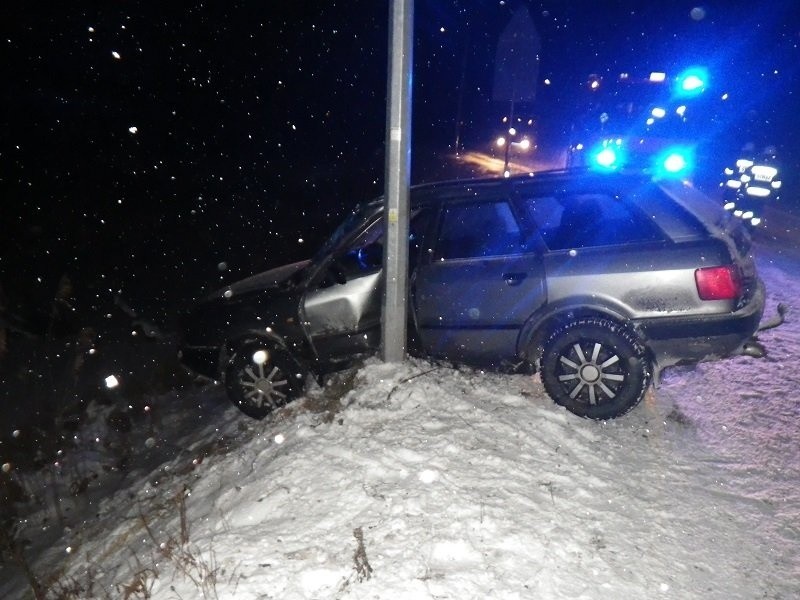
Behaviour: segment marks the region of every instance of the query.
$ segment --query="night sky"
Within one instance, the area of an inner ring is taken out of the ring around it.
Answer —
[[[3,3],[0,13],[5,74],[0,92],[0,199],[2,206],[0,285],[6,309],[40,328],[64,274],[74,283],[70,301],[83,321],[107,314],[116,294],[153,319],[165,324],[198,293],[270,266],[308,256],[351,206],[382,193],[386,87],[388,2],[374,0],[266,2],[239,1],[160,3],[130,0],[117,2]],[[497,37],[518,5],[528,6],[542,40],[539,80],[551,79],[530,109],[541,121],[546,145],[559,146],[571,118],[572,100],[589,73],[644,72],[675,69],[687,64],[706,64],[724,86],[739,95],[743,109],[754,111],[789,160],[797,162],[796,123],[800,32],[795,2],[672,2],[667,8],[651,1],[547,2],[416,0],[412,179],[420,180],[435,172],[455,140],[455,110],[461,98],[465,146],[480,147],[489,136],[496,108],[490,97]]]

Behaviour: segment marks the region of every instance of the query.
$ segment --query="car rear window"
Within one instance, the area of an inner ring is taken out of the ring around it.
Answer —
[[[529,219],[534,223],[548,248],[552,250],[638,243],[663,240],[663,232],[637,208],[623,201],[616,194],[573,191],[522,198],[521,204]]]
[[[670,238],[676,241],[682,239],[707,235],[708,231],[699,218],[685,207],[678,203],[659,186],[651,184],[641,188],[630,195],[630,200],[655,223],[667,233]],[[703,198],[704,202],[709,199]]]

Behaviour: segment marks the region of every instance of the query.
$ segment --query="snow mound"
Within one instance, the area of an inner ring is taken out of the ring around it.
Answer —
[[[123,441],[134,449],[125,473],[96,468],[96,477],[87,477],[84,500],[55,519],[52,514],[29,514],[21,531],[32,568],[51,593],[71,589],[78,598],[110,597],[278,599],[593,598],[787,598],[800,596],[800,466],[797,459],[800,373],[790,368],[799,349],[800,325],[791,321],[761,336],[772,352],[763,362],[742,358],[669,371],[663,386],[625,417],[608,423],[583,420],[552,404],[535,377],[495,374],[416,361],[388,365],[374,360],[318,389],[262,422],[248,420],[228,404],[219,388],[171,394],[152,401],[148,431],[130,431]],[[800,285],[777,258],[760,266],[773,292],[769,302],[796,302]],[[0,565],[0,597],[23,597],[24,580],[8,564]],[[86,427],[82,437],[101,440],[110,433]]]
[[[753,597],[771,590],[777,597],[792,584],[776,577],[776,567],[797,568],[752,533],[747,519],[761,517],[765,508],[745,501],[723,485],[717,465],[677,407],[648,396],[642,407],[623,419],[606,423],[583,420],[550,403],[536,379],[449,368],[416,361],[394,366],[373,361],[360,370],[333,414],[308,412],[300,405],[267,423],[248,422],[244,435],[235,409],[225,410],[216,434],[240,436],[227,453],[210,455],[187,471],[185,454],[100,504],[97,518],[73,533],[70,554],[61,558],[68,578],[86,579],[88,564],[96,589],[117,589],[126,582],[139,581],[154,598],[186,597],[255,598],[450,598]]]

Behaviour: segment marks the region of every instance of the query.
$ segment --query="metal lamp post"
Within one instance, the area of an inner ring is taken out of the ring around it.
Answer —
[[[413,0],[393,0],[390,8],[389,63],[384,211],[386,228],[383,263],[385,286],[382,307],[382,357],[385,362],[402,362],[406,357],[407,318],[408,264],[411,110],[413,31]]]

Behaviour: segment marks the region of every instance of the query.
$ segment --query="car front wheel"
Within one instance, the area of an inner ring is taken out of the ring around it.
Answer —
[[[276,409],[286,404],[303,392],[304,373],[288,352],[272,343],[256,341],[250,341],[236,347],[225,373],[225,382],[227,393],[234,405],[247,415],[256,419],[262,419]]]
[[[609,419],[617,417],[629,411],[641,401],[651,380],[651,367],[645,349],[633,333],[623,326],[603,318],[582,318],[570,322],[554,331],[546,341],[540,364],[542,381],[547,392],[554,401],[579,416],[597,419]]]

